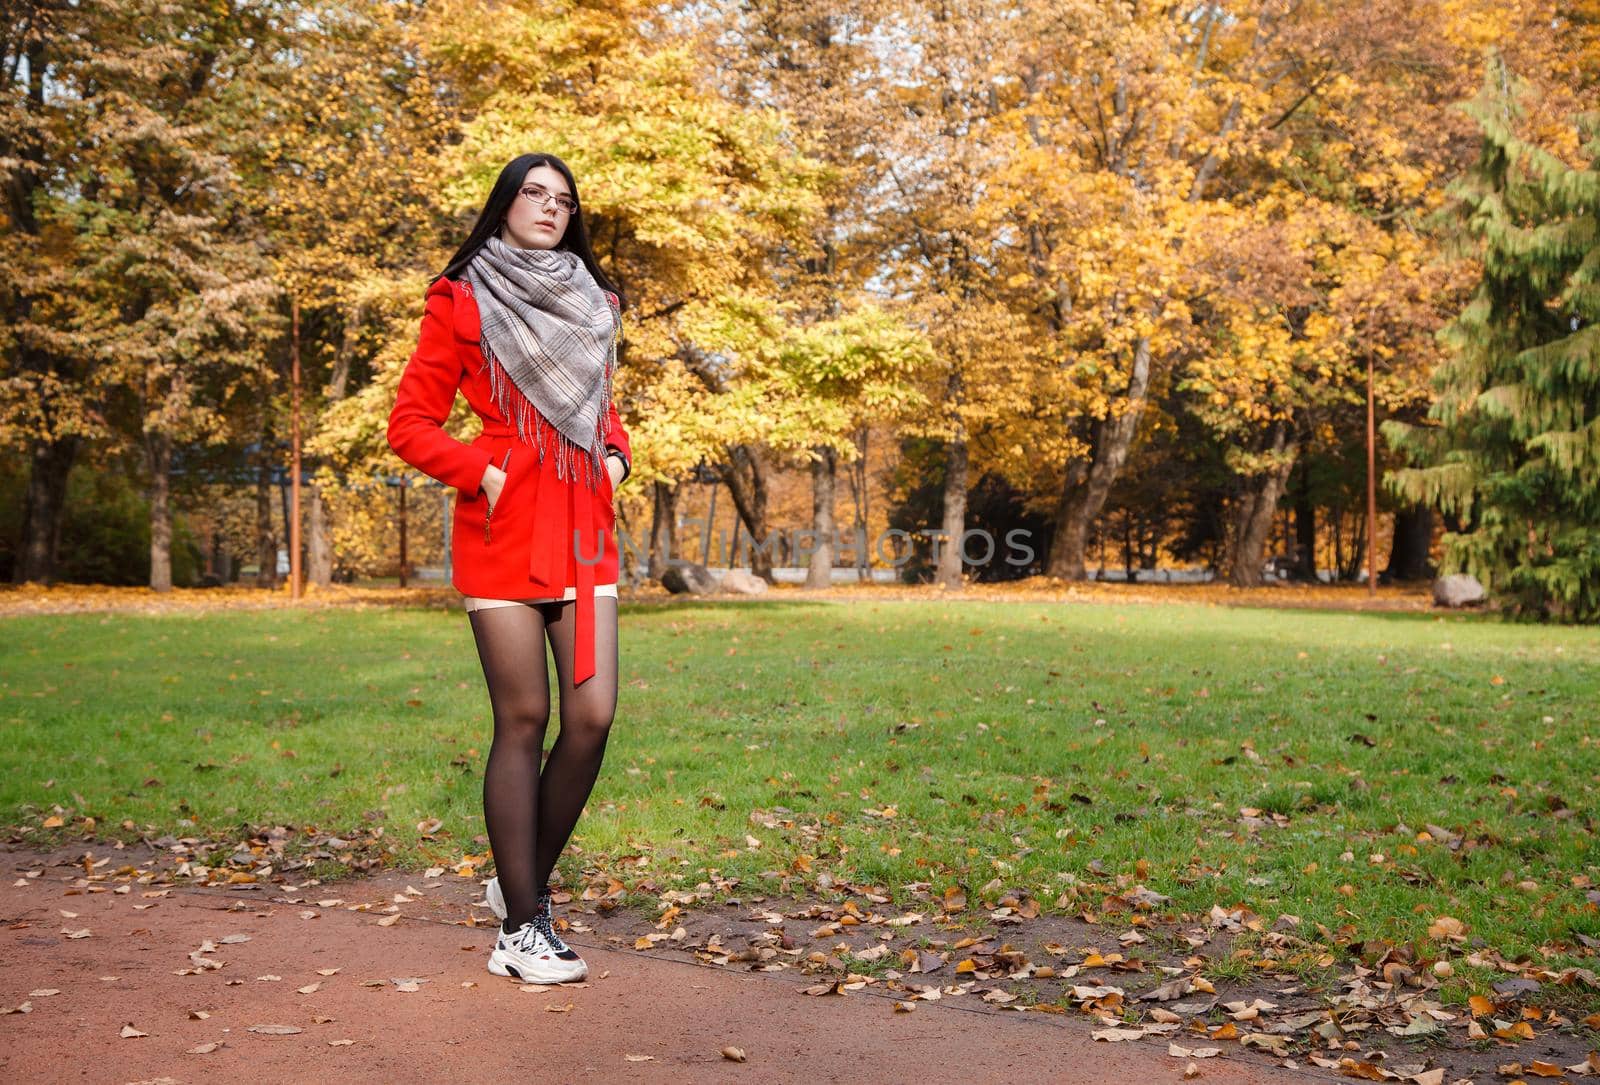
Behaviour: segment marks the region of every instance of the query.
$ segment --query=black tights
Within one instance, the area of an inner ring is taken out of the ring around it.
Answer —
[[[575,690],[572,685],[575,603],[504,606],[475,611],[469,615],[491,701],[495,729],[484,777],[485,819],[497,873],[508,910],[507,927],[513,930],[534,917],[539,891],[544,888],[580,816],[598,775],[618,698],[617,607],[615,598],[600,596],[595,599],[595,674]],[[550,710],[550,689],[545,657],[546,637],[554,657],[559,685],[559,732],[541,771],[539,767]]]

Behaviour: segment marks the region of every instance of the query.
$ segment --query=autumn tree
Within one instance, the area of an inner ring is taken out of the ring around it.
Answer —
[[[233,126],[246,126],[257,48],[270,48],[271,28],[262,5],[161,3],[126,0],[110,5],[26,5],[7,37],[8,69],[27,72],[27,83],[8,86],[4,165],[9,198],[6,255],[16,274],[5,299],[14,330],[6,354],[6,434],[27,445],[33,468],[19,580],[49,579],[66,475],[84,439],[127,440],[141,450],[150,487],[152,588],[170,588],[171,472],[175,447],[222,439],[227,405],[256,361],[251,320],[268,293],[225,145]]]

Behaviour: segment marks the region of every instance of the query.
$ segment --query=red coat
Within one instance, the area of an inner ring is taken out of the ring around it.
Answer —
[[[496,407],[479,341],[479,312],[468,283],[441,279],[428,289],[418,346],[403,372],[387,428],[388,443],[405,462],[457,491],[452,523],[453,585],[465,595],[501,599],[559,597],[571,586],[577,594],[575,684],[593,675],[593,587],[617,581],[618,559],[611,485],[607,471],[593,492],[577,479],[557,477],[554,427],[541,425],[547,452],[541,459],[537,446],[518,440],[515,427]],[[482,433],[466,445],[441,429],[459,391],[483,423]],[[485,541],[486,498],[479,487],[486,465],[506,462],[507,479],[493,512],[490,541]],[[631,461],[629,440],[614,405],[608,413],[605,443]]]

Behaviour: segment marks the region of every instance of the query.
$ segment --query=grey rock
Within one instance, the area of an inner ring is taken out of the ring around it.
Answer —
[[[1465,574],[1453,574],[1436,579],[1433,586],[1433,597],[1436,605],[1446,607],[1461,607],[1481,604],[1486,600],[1487,594],[1483,586],[1475,577]]]
[[[768,591],[768,585],[765,580],[746,570],[740,569],[731,569],[723,576],[720,583],[719,590],[725,593],[748,595],[761,595]]]
[[[690,593],[695,594],[710,594],[717,589],[717,581],[704,566],[694,563],[685,562],[671,566],[662,574],[661,581],[662,585],[674,594]]]

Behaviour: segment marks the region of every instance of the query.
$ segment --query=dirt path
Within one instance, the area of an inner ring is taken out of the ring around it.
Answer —
[[[109,884],[73,887],[73,876],[16,853],[7,859],[0,897],[0,1010],[30,1009],[0,1016],[0,1081],[17,1082],[383,1081],[894,1082],[1181,1082],[1187,1060],[1168,1056],[1165,1041],[1111,1044],[1093,1041],[1089,1021],[1030,1013],[1003,1013],[954,998],[896,1013],[894,999],[865,989],[843,997],[806,997],[800,990],[812,980],[787,973],[755,974],[606,946],[592,930],[570,936],[591,964],[592,982],[577,987],[527,988],[483,970],[492,928],[468,926],[475,886],[466,880],[409,902],[386,927],[381,909],[408,883],[403,874],[317,887],[305,902],[283,903],[281,887],[249,892]],[[1195,1064],[1203,1081],[1264,1085],[1330,1078],[1325,1072],[1298,1072],[1223,1056]],[[346,910],[377,891],[371,912]],[[722,1056],[729,1045],[744,1050],[742,1064]],[[294,1032],[250,1031],[276,1025]]]

